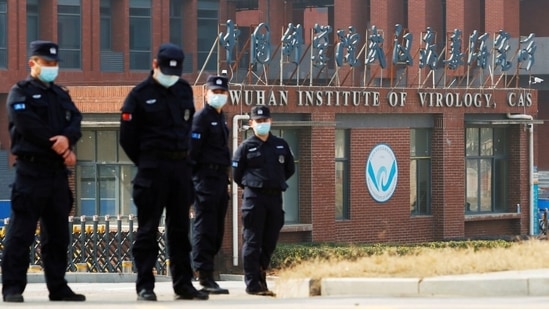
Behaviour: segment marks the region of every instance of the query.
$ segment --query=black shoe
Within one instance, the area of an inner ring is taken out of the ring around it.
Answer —
[[[251,295],[264,296],[276,297],[276,294],[266,288],[255,288],[257,289],[251,288],[246,288],[246,293]]]
[[[214,278],[213,271],[208,271],[200,270],[198,271],[199,275],[199,282],[203,287],[204,288],[200,291],[210,294],[229,294],[229,290],[222,288],[215,282]]]
[[[199,291],[204,292],[210,294],[229,294],[229,291],[230,290],[219,287],[215,288],[209,287],[204,287]]]
[[[175,299],[180,300],[208,300],[209,298],[209,294],[202,291],[199,291],[194,288],[194,286],[190,285],[192,286],[186,286],[178,290],[176,293]]]
[[[70,293],[62,295],[51,295],[50,293],[49,297],[50,301],[84,301],[86,300],[85,296],[81,294],[77,294],[73,292]]]
[[[15,294],[4,295],[3,297],[3,301],[6,302],[24,302],[24,300],[23,295],[18,293],[13,293]]]
[[[157,297],[153,290],[142,289],[138,294],[137,300],[140,301],[156,301],[157,299]]]
[[[200,284],[204,287],[200,290],[204,292],[205,292],[209,294],[229,294],[229,293],[228,289],[221,288],[213,279],[208,279],[210,280],[200,280]]]

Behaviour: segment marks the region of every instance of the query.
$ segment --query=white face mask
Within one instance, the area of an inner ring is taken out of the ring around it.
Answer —
[[[160,69],[155,69],[156,72],[154,76],[158,83],[167,88],[168,88],[174,85],[180,78],[179,76],[175,75],[166,75],[161,72]]]
[[[264,122],[260,123],[256,123],[255,127],[253,128],[256,134],[256,135],[260,135],[263,136],[269,134],[270,130],[271,124],[270,122]]]
[[[210,92],[209,91],[207,98],[208,104],[214,108],[217,109],[221,108],[225,105],[227,101],[228,95],[224,94],[217,94]]]
[[[59,67],[57,66],[40,66],[40,72],[38,76],[39,79],[43,82],[48,82],[46,83],[52,82],[55,80],[58,74]]]

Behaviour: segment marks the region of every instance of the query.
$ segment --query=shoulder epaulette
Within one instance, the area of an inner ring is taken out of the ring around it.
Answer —
[[[148,79],[145,80],[137,84],[133,89],[133,91],[139,92],[142,89],[148,85]]]
[[[30,80],[26,79],[27,80],[22,80],[17,82],[16,84],[21,88],[26,87],[30,82]]]
[[[67,93],[69,93],[69,89],[65,86],[64,85],[54,84],[55,85],[59,87],[59,88]]]

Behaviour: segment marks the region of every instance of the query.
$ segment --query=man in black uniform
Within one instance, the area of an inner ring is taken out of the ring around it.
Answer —
[[[137,208],[138,226],[136,238],[132,250],[137,271],[136,289],[139,300],[155,301],[157,297],[154,291],[155,280],[152,269],[157,261],[159,247],[157,240],[159,222],[165,208],[167,240],[173,286],[177,299],[208,299],[208,294],[196,290],[192,284],[193,274],[190,259],[191,244],[188,237],[189,229],[189,212],[193,194],[190,163],[188,156],[192,119],[195,111],[192,89],[188,83],[180,78],[184,56],[183,51],[177,45],[166,43],[160,46],[158,53],[152,64],[153,69],[149,77],[134,87],[128,95],[121,110],[120,143],[125,152],[139,169],[133,183],[133,199]]]
[[[276,247],[280,231],[284,223],[284,212],[282,206],[282,192],[286,190],[288,186],[286,182],[295,172],[294,157],[286,141],[270,133],[271,122],[270,109],[265,106],[255,106],[251,112],[250,124],[255,134],[241,143],[234,155],[232,164],[233,170],[233,179],[243,190],[242,214],[243,230],[243,263],[245,275],[246,290],[247,294],[273,296],[273,292],[269,290],[266,281],[266,271],[269,266],[272,254]]]
[[[58,73],[58,45],[48,41],[34,41],[30,43],[31,55],[29,60],[30,76],[12,87],[7,97],[8,125],[11,141],[11,151],[16,157],[16,173],[11,195],[11,215],[5,240],[2,264],[2,292],[4,302],[24,302],[23,293],[27,284],[26,274],[29,264],[30,246],[33,242],[38,220],[40,223],[40,239],[44,271],[50,301],[85,301],[84,295],[74,293],[68,286],[65,277],[67,262],[67,248],[69,243],[68,216],[72,207],[73,199],[68,180],[68,166],[75,166],[76,158],[72,148],[81,136],[81,124],[82,116],[66,90],[53,83]]]
[[[193,180],[195,192],[193,235],[193,249],[192,253],[194,266],[199,276],[199,282],[203,287],[203,291],[213,294],[229,294],[228,290],[219,287],[214,278],[214,258],[221,248],[224,232],[225,217],[228,206],[228,172],[231,158],[228,146],[228,128],[226,124],[225,115],[222,109],[228,98],[228,79],[223,76],[210,76],[207,80],[206,106],[195,115],[193,120],[190,158],[194,164],[193,173]]]

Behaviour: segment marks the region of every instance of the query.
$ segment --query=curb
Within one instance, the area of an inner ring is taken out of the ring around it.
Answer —
[[[305,298],[313,296],[366,296],[389,297],[420,297],[443,296],[484,297],[511,296],[549,296],[549,269],[539,269],[541,270],[509,271],[481,274],[446,276],[419,278],[326,278],[316,281],[311,278],[280,280],[276,277],[269,276],[267,279],[278,298]],[[137,277],[136,273],[107,273],[67,272],[65,278],[70,283],[134,283]],[[44,273],[40,272],[27,272],[27,283],[45,283]],[[227,274],[220,274],[220,281],[244,282],[244,275]],[[172,277],[158,274],[155,278],[157,282],[170,282]]]
[[[420,278],[325,278],[315,284],[313,279],[291,279],[277,282],[276,289],[277,297],[286,298],[317,296],[361,296],[384,297],[421,297],[444,296],[481,297],[516,296],[549,296],[549,269],[539,269],[541,270],[508,271],[480,274],[445,276]]]

